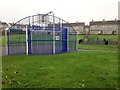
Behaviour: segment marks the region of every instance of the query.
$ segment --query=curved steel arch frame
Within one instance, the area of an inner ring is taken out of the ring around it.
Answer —
[[[8,29],[7,34],[7,39],[8,51],[8,55],[23,54],[54,54],[77,50],[77,33],[71,25],[64,20],[60,18],[53,15],[37,14],[38,15],[29,16],[22,19],[15,23]]]

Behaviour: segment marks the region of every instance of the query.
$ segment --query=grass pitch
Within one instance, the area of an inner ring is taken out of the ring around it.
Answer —
[[[69,52],[69,53],[53,55],[44,56],[38,55],[33,55],[25,56],[27,55],[19,56],[4,56],[2,60],[2,66],[3,64],[2,70],[3,80],[2,82],[3,88],[117,88],[118,82],[118,56],[117,52]]]
[[[103,50],[108,52],[79,52],[81,51],[75,52],[71,52],[63,54],[51,55],[33,55],[25,56],[27,55],[13,56],[3,56],[2,59],[2,78],[3,76],[2,83],[2,87],[5,88],[117,88],[118,86],[118,54],[117,52],[118,46],[110,45],[78,45],[78,48],[82,49],[97,50]],[[4,39],[2,46],[4,46],[5,41]],[[79,38],[83,38],[80,35]],[[112,37],[108,36],[108,37],[113,38],[113,35]],[[4,35],[3,38],[5,38]]]

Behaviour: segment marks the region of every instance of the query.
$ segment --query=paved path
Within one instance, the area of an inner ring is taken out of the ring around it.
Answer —
[[[116,52],[118,51],[106,50],[90,50],[78,49],[78,51],[83,52]]]
[[[6,56],[7,55],[6,52],[6,47],[0,47],[0,56]]]
[[[106,50],[89,50],[79,49],[76,51],[83,52],[116,52],[118,51]],[[0,56],[6,56],[7,55],[6,52],[6,47],[0,47]]]

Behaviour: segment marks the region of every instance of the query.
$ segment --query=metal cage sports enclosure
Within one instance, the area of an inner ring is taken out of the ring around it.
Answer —
[[[6,32],[7,40],[7,49],[8,55],[23,54],[28,54],[26,55],[33,54],[53,54],[62,53],[70,51],[75,51],[77,48],[77,33],[71,25],[64,20],[55,16],[53,12],[50,12],[46,14],[39,14],[31,16],[26,17],[13,24]]]

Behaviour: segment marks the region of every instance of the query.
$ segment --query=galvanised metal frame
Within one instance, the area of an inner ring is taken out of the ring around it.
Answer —
[[[32,42],[41,43],[39,42],[51,43],[52,41],[52,53],[48,53],[51,54],[61,53],[69,51],[77,50],[77,33],[71,25],[67,22],[62,19],[59,18],[55,16],[53,12],[50,12],[46,14],[39,14],[31,16],[26,17],[20,20],[11,26],[8,30],[6,34],[7,34],[7,41],[8,51],[8,55],[15,54],[35,54],[30,52],[33,48],[33,47],[31,43],[35,44]],[[46,39],[48,40],[41,40],[39,37],[39,35],[43,35],[41,34],[39,34],[38,37],[34,39],[36,39],[39,38],[39,40],[32,40],[31,35],[33,38],[32,33],[34,36],[35,31],[39,32],[38,33],[42,33],[42,29],[43,30],[47,38]],[[22,39],[24,35],[21,35],[21,32],[11,32],[11,30],[15,28],[17,25],[17,29],[21,29],[22,24],[24,27],[24,25],[26,26],[26,30],[24,30],[26,37],[25,35],[26,40],[24,40]],[[48,35],[47,36],[48,31],[50,31],[52,36],[52,40],[49,40]],[[19,40],[17,37],[15,41],[12,37],[12,33],[14,35],[19,36]],[[58,33],[60,36],[60,40],[55,40],[55,38]],[[63,44],[65,44],[67,47],[66,51],[63,50],[63,52],[61,49],[65,48]],[[57,47],[58,47],[59,45],[60,52],[59,49],[57,53],[56,48]],[[44,46],[46,45],[47,48],[48,44],[41,44],[43,45],[43,48],[45,48]],[[38,54],[49,54],[47,53],[39,53],[38,51]],[[65,33],[66,37],[65,39],[64,35]],[[35,26],[35,27],[33,30],[33,26]],[[41,45],[39,44],[36,47]],[[58,45],[58,46],[55,45],[59,44]],[[23,50],[23,51],[21,50],[22,48]],[[37,30],[34,29],[36,28]],[[53,15],[50,15],[51,14]],[[68,43],[65,43],[66,42]],[[15,48],[17,49],[14,49]]]

